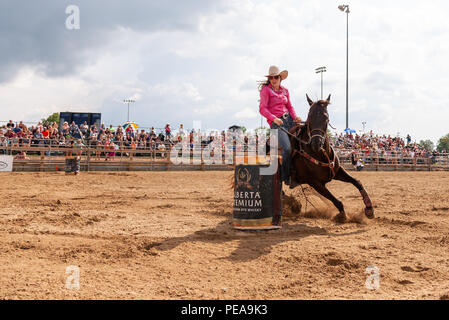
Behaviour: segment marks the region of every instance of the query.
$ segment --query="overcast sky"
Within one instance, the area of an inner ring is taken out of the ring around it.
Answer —
[[[203,129],[224,129],[235,124],[253,128],[260,126],[257,83],[273,64],[289,71],[289,77],[282,84],[289,89],[293,106],[302,119],[307,116],[306,92],[314,100],[320,97],[320,76],[313,71],[320,66],[327,66],[324,75],[324,95],[332,94],[329,112],[332,125],[340,132],[345,128],[346,62],[346,14],[336,8],[342,3],[330,0],[222,1],[129,0],[125,1],[66,0],[0,0],[0,120],[21,120],[34,122],[55,112],[72,111],[101,112],[104,124],[123,124],[127,119],[127,108],[122,99],[133,98],[137,101],[130,108],[130,118],[143,127],[163,127],[168,121],[174,129],[182,122],[187,129],[200,121]],[[446,88],[449,84],[449,36],[449,1],[365,1],[345,2],[350,5],[349,22],[349,127],[362,131],[362,122],[366,122],[365,131],[403,136],[410,134],[413,140],[430,139],[435,142],[449,131],[449,95]],[[66,29],[66,7],[74,4],[80,9],[80,29]]]

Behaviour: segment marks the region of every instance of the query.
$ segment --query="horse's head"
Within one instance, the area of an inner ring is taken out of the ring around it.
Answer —
[[[310,106],[308,117],[306,122],[312,150],[317,153],[323,148],[326,140],[327,134],[327,128],[329,121],[329,117],[327,107],[330,103],[330,93],[326,100],[320,100],[313,102],[306,93],[307,100]]]

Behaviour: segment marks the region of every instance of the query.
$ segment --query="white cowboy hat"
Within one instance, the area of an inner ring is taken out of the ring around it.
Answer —
[[[285,80],[288,76],[288,71],[286,70],[280,71],[280,69],[276,66],[270,66],[269,69],[268,75],[266,75],[266,77],[275,76],[279,75],[281,79],[281,80]]]

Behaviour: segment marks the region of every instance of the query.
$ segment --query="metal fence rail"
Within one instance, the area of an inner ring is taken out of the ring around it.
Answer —
[[[356,159],[360,159],[364,165],[366,169],[379,170],[426,170],[430,171],[435,170],[449,170],[449,154],[447,153],[429,154],[426,156],[412,154],[408,152],[381,152],[366,152],[350,150],[341,150],[336,150],[336,151],[342,164],[346,167],[354,167],[351,160],[351,154],[354,154]]]
[[[41,143],[34,145],[21,145],[13,144],[0,147],[0,154],[14,155],[13,171],[64,171],[66,157],[81,156],[81,171],[139,171],[162,170],[224,170],[231,169],[236,160],[246,163],[250,161],[261,163],[267,163],[267,157],[263,156],[255,158],[256,150],[249,149],[245,145],[240,154],[236,154],[234,148],[232,165],[225,162],[225,154],[221,153],[221,161],[212,165],[207,165],[202,157],[209,153],[213,158],[213,151],[202,148],[196,148],[196,152],[190,151],[190,160],[181,164],[174,164],[170,158],[172,144],[168,143],[158,145],[151,143],[146,148],[130,147],[119,145],[113,149],[102,146],[95,147],[89,144],[87,146],[69,147],[54,143]],[[351,150],[336,149],[342,166],[350,170],[355,168],[351,161],[351,153],[355,154],[356,158],[363,161],[365,170],[424,170],[428,171],[439,170],[449,170],[449,154],[430,155],[426,157],[414,156],[399,152],[373,152],[369,153]]]

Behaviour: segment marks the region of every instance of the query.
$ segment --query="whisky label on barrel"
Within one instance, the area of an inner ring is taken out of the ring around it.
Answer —
[[[245,207],[250,211],[261,211],[262,209],[262,201],[261,199],[260,192],[256,192],[236,191],[234,195],[234,206],[238,208],[245,208]]]
[[[254,165],[240,165],[236,167],[235,176],[234,203],[234,219],[241,220],[249,220],[269,218],[273,218],[273,201],[274,179],[274,175],[260,175],[260,166]]]

